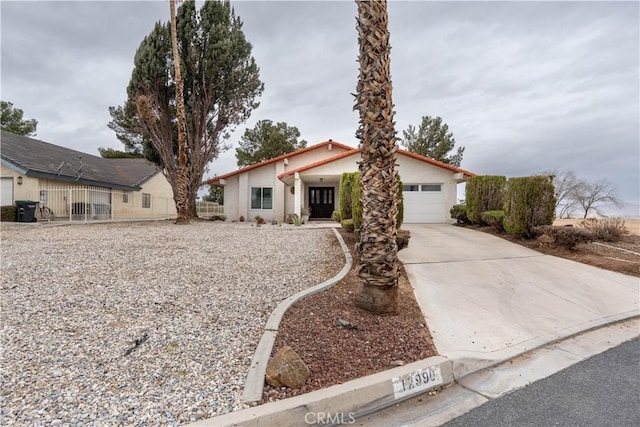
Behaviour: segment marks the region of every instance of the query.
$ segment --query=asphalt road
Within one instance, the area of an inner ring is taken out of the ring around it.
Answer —
[[[491,401],[445,424],[446,427],[477,427],[530,426],[534,427],[557,426],[592,426],[597,427],[610,426],[615,427],[640,426],[640,339],[634,339],[521,389]]]

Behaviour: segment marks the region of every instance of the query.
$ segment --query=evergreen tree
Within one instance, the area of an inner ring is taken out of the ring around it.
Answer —
[[[208,0],[197,13],[194,0],[183,2],[177,11],[176,32],[182,74],[186,124],[186,171],[189,217],[196,217],[196,196],[206,165],[218,156],[232,127],[246,121],[257,106],[256,98],[260,96],[264,87],[259,78],[259,70],[251,53],[252,47],[242,32],[242,23],[227,0]],[[139,152],[160,166],[172,187],[175,202],[181,186],[178,181],[178,130],[175,68],[172,50],[170,23],[157,22],[150,34],[143,39],[134,57],[134,67],[127,90],[128,97],[124,105],[108,108],[113,120],[108,124],[129,152]]]
[[[461,163],[465,147],[459,147],[454,154],[448,154],[455,148],[455,140],[446,123],[443,122],[441,117],[436,117],[424,116],[417,130],[413,125],[409,125],[407,130],[403,131],[402,145],[409,151],[427,157],[458,167]]]
[[[284,122],[280,122],[275,124],[270,120],[261,120],[251,129],[246,129],[240,141],[240,147],[236,149],[236,157],[238,166],[241,167],[247,166],[291,152],[306,147],[307,143],[305,140],[298,141],[300,134],[299,130],[295,127],[290,127]]]
[[[1,129],[15,134],[26,136],[35,136],[38,122],[35,119],[23,120],[23,110],[18,108],[13,107],[13,103],[5,101],[0,101],[1,119],[0,121]]]

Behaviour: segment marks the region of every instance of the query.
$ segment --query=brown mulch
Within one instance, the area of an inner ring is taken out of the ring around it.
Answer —
[[[299,389],[277,388],[265,384],[261,404],[313,391],[393,368],[392,362],[401,361],[406,364],[437,354],[422,313],[416,301],[404,269],[401,269],[397,314],[376,316],[355,307],[353,300],[358,284],[358,279],[353,268],[342,281],[332,288],[299,301],[287,311],[280,325],[272,355],[285,345],[291,346],[309,367],[311,373],[305,385]],[[640,277],[640,256],[593,243],[578,245],[574,251],[554,245],[546,235],[536,239],[524,240],[489,227],[465,225],[470,228],[489,233],[545,254],[556,256],[625,274]],[[640,235],[625,235],[619,243],[599,242],[611,246],[640,253]],[[356,242],[354,234],[339,229],[355,260],[354,246]],[[339,325],[338,319],[343,319],[356,328],[346,328]]]
[[[492,234],[502,238],[545,254],[572,260],[604,269],[632,276],[640,277],[640,255],[633,254],[626,251],[640,253],[640,236],[633,234],[624,235],[620,242],[603,242],[579,244],[573,251],[563,247],[555,245],[549,237],[545,235],[530,240],[522,239],[488,226],[463,225],[465,227]],[[627,251],[619,250],[613,248],[619,248]]]
[[[272,355],[285,345],[291,346],[299,355],[310,369],[310,375],[304,386],[299,389],[277,388],[265,384],[262,403],[305,393],[345,382],[395,367],[391,362],[408,364],[437,354],[422,313],[415,299],[411,286],[403,269],[399,281],[398,309],[396,313],[378,316],[357,308],[353,301],[358,285],[357,277],[353,268],[345,278],[332,288],[301,300],[289,309],[280,324]],[[355,239],[353,233],[339,230],[354,256]],[[339,319],[347,321],[350,326],[345,327],[338,324]]]

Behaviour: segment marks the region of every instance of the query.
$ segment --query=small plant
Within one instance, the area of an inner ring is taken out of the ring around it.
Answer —
[[[295,215],[296,216],[292,217],[293,224],[296,226],[301,226],[302,224],[302,220],[299,216]]]
[[[450,210],[450,214],[452,219],[456,219],[458,224],[466,224],[470,222],[467,216],[467,212],[466,205],[462,204],[458,204],[453,206]]]
[[[505,215],[504,211],[499,210],[497,211],[486,211],[481,213],[480,216],[481,221],[486,224],[494,227],[499,231],[504,231],[504,221]]]
[[[308,207],[301,207],[301,215],[304,216],[309,216],[311,211],[312,210]]]
[[[341,222],[341,215],[339,210],[334,210],[332,214],[332,220],[333,220],[339,223]]]
[[[298,215],[294,213],[290,214],[287,214],[286,218],[285,219],[285,223],[288,224],[294,224],[294,219],[298,217]]]
[[[266,222],[260,215],[256,215],[254,218],[258,226],[265,224],[266,224]]]
[[[16,207],[11,205],[6,205],[8,206],[4,206],[0,207],[1,217],[0,221],[13,222],[16,220]]]
[[[570,250],[575,250],[576,245],[583,243],[589,243],[595,241],[595,235],[586,229],[568,226],[548,226],[544,228],[545,232],[553,238],[555,245],[562,246]]]
[[[624,220],[620,218],[612,218],[598,219],[590,218],[582,221],[578,224],[580,227],[589,231],[594,235],[595,239],[608,242],[616,242],[621,240],[622,236],[627,233]]]
[[[245,220],[244,216],[240,216],[239,219],[240,222],[244,222]]]
[[[342,220],[341,223],[342,227],[348,231],[353,232],[354,232],[354,223],[353,219],[344,219],[346,220]]]

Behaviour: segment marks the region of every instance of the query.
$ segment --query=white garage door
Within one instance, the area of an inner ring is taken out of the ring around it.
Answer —
[[[443,188],[442,184],[411,184],[403,186],[404,206],[404,223],[445,223],[445,206]]]
[[[12,205],[14,201],[13,198],[13,177],[2,177],[0,180],[1,181],[0,194],[1,199],[0,206],[7,206]]]

